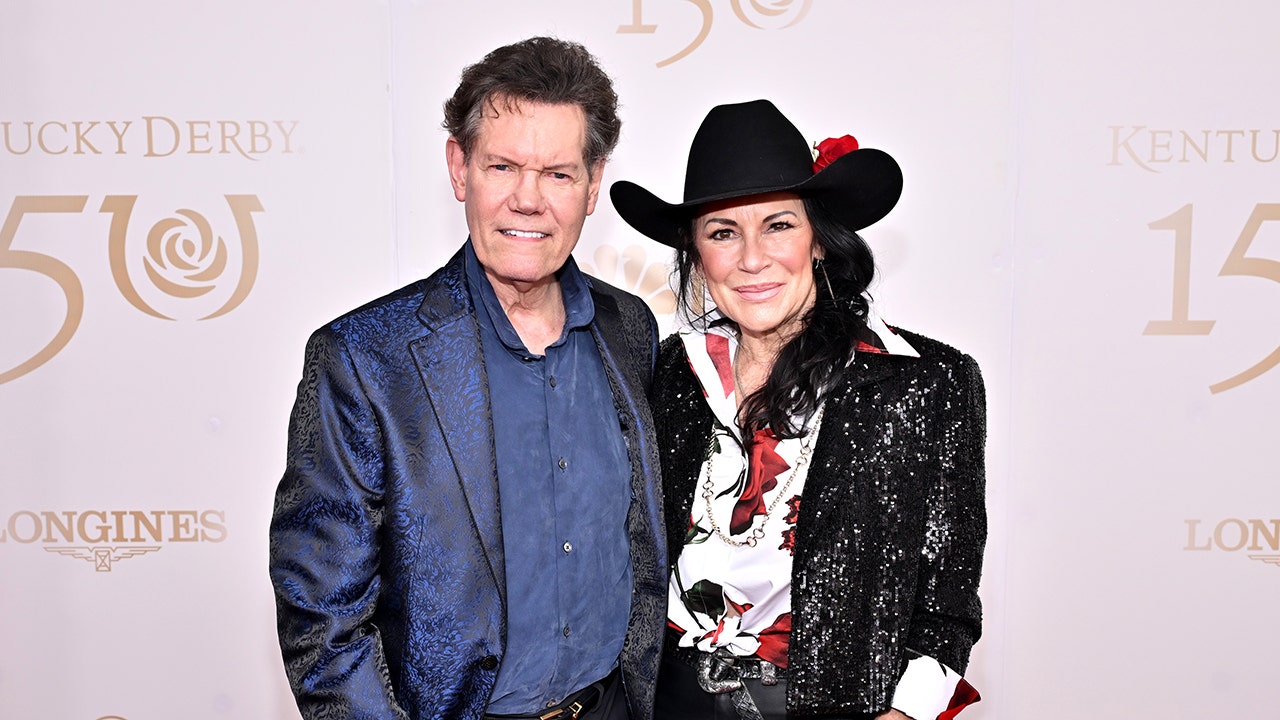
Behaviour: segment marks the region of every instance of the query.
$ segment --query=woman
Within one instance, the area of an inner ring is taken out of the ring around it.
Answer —
[[[875,270],[870,251],[856,232],[886,216],[900,195],[903,178],[896,162],[882,151],[857,148],[853,138],[825,142],[816,162],[803,136],[769,101],[714,107],[699,128],[690,150],[683,203],[669,204],[629,181],[614,184],[610,195],[620,215],[641,233],[676,248],[680,308],[688,326],[663,342],[652,399],[661,454],[671,566],[666,652],[658,682],[657,718],[780,718],[804,716],[946,720],[979,697],[961,676],[980,631],[979,577],[986,529],[984,502],[985,401],[981,377],[973,359],[937,341],[887,327],[870,312],[866,292]]]

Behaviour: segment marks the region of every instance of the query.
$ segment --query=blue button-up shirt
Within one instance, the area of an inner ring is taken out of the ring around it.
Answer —
[[[631,497],[629,460],[610,386],[591,328],[595,312],[587,280],[570,257],[558,275],[567,317],[562,335],[540,355],[532,355],[518,337],[468,241],[465,250],[469,288],[480,329],[494,424],[506,572],[507,646],[487,712],[497,714],[535,713],[608,674],[617,663],[628,624],[632,581],[625,521]]]

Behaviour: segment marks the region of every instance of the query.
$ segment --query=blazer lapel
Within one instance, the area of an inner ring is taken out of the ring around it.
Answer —
[[[811,472],[805,484],[805,494],[814,498],[813,503],[802,503],[802,508],[830,507],[845,502],[842,498],[847,498],[850,479],[857,476],[863,464],[861,460],[869,448],[854,445],[834,447],[830,442],[823,442],[823,435],[829,435],[848,423],[855,426],[872,421],[877,415],[875,394],[878,385],[898,374],[902,362],[915,362],[915,359],[869,352],[859,352],[847,368],[839,388],[828,397],[823,426],[820,430],[814,458],[811,467],[838,467],[844,470],[830,473]],[[807,523],[816,524],[818,516],[803,511]],[[830,462],[819,455],[835,453]],[[855,432],[854,437],[869,437],[868,433]]]
[[[628,521],[634,573],[639,581],[661,587],[665,584],[666,542],[662,534],[660,470],[656,441],[652,434],[653,418],[646,397],[653,362],[652,345],[634,342],[641,330],[632,327],[630,336],[616,299],[607,293],[593,291],[595,318],[592,328],[603,365],[610,382],[632,463],[631,482],[632,497],[641,501],[633,504]]]
[[[851,390],[882,381],[896,374],[899,370],[899,363],[903,361],[902,357],[871,352],[858,352],[851,363],[846,369],[843,381],[847,388]]]
[[[471,517],[487,558],[493,578],[505,605],[505,568],[494,440],[489,397],[478,326],[470,309],[461,252],[427,282],[419,315],[429,333],[410,344],[432,411],[447,445],[448,454],[466,500]]]
[[[612,381],[617,383],[621,399],[625,401],[631,422],[638,420],[636,408],[632,398],[644,396],[645,389],[640,385],[640,380],[631,376],[626,370],[632,364],[621,362],[613,353],[627,351],[627,346],[614,300],[605,293],[593,293],[593,303],[595,307],[595,317],[592,329],[605,368]],[[615,392],[615,399],[620,396]]]
[[[619,353],[634,352],[627,340],[615,299],[603,292],[593,292],[595,315],[592,330],[603,365],[610,382],[614,400],[630,444],[645,440],[639,429],[650,426],[651,422],[647,404],[640,404],[637,399],[646,397],[645,379],[638,376],[638,357],[620,357]],[[632,491],[637,497],[643,494],[648,468],[640,467],[632,475]],[[642,463],[647,458],[643,448],[639,448],[639,459]]]

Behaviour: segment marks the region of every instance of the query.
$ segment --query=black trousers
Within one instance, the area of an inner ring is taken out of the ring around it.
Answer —
[[[622,689],[621,672],[615,672],[608,683],[601,699],[591,710],[581,716],[579,720],[629,720],[629,712],[625,695]]]
[[[707,693],[699,685],[695,668],[668,653],[663,658],[658,677],[656,691],[655,720],[739,720],[730,693],[720,694]],[[759,679],[742,680],[764,720],[786,720],[791,717],[786,712],[786,678],[779,678],[775,686],[762,685]],[[824,720],[872,720],[872,715],[824,717]]]

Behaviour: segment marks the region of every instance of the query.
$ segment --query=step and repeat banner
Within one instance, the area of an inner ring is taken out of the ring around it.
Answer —
[[[446,177],[441,109],[464,67],[497,46],[540,33],[584,42],[614,77],[623,103],[624,133],[604,180],[632,179],[667,199],[680,198],[689,140],[710,106],[768,97],[813,141],[845,134],[896,156],[907,178],[902,201],[889,217],[863,233],[877,254],[876,303],[888,321],[962,347],[982,364],[989,398],[988,501],[991,529],[982,588],[986,624],[967,676],[985,698],[962,715],[973,720],[1273,717],[1280,702],[1272,662],[1280,630],[1280,478],[1274,441],[1280,422],[1280,98],[1270,88],[1280,7],[1259,0],[1042,3],[839,0],[472,0],[468,2],[234,0],[197,7],[147,0],[116,2],[6,0],[0,13],[0,651],[0,718],[19,720],[297,719],[274,635],[274,605],[266,571],[267,528],[306,336],[326,320],[433,271],[460,247],[467,229]],[[574,255],[596,275],[642,296],[670,328],[669,251],[636,234],[601,201]]]

